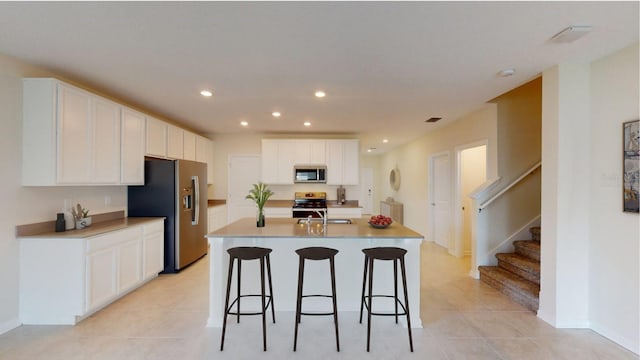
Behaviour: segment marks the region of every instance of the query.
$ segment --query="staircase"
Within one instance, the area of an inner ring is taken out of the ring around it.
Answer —
[[[531,236],[531,240],[522,240],[514,241],[515,253],[499,253],[495,255],[498,260],[498,266],[479,266],[480,280],[495,288],[516,302],[526,307],[532,311],[537,312],[539,303],[540,277],[540,227],[532,227],[530,230]]]

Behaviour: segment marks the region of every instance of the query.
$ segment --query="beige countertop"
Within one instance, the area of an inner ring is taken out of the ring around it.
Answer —
[[[281,218],[267,218],[265,227],[260,228],[256,227],[256,222],[254,218],[243,218],[207,235],[208,237],[217,238],[280,238],[301,237],[318,238],[316,237],[333,238],[389,238],[394,239],[417,238],[423,238],[422,235],[398,223],[394,223],[385,229],[376,229],[372,227],[363,219],[352,219],[353,224],[328,224],[325,229],[322,224],[311,224],[311,230],[318,234],[309,234],[306,224],[297,224],[297,219]]]
[[[220,205],[224,205],[226,204],[226,200],[224,199],[209,199],[208,202],[208,207],[218,206]]]
[[[140,225],[149,222],[164,219],[163,217],[129,217],[94,223],[90,226],[83,229],[75,230],[70,230],[62,232],[48,232],[32,235],[21,236],[21,238],[85,238],[123,229],[128,227]]]

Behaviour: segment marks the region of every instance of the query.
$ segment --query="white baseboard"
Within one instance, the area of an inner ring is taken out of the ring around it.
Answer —
[[[478,270],[476,269],[471,269],[469,272],[469,276],[477,280],[480,279],[480,274]]]
[[[8,321],[2,322],[0,324],[0,335],[5,333],[16,328],[20,326],[21,324],[18,318],[15,318]]]
[[[639,356],[640,354],[640,344],[638,339],[633,340],[620,334],[619,332],[615,331],[596,323],[597,324],[592,324],[591,329],[599,334],[616,343]]]

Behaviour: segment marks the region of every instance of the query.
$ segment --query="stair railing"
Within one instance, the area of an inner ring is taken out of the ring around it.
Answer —
[[[540,161],[521,175],[507,186],[487,200],[480,204],[478,208],[478,212],[480,212],[490,204],[514,186],[518,184],[518,183],[541,167],[541,162]]]

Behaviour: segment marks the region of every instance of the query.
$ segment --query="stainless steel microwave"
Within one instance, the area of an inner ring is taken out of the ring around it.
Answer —
[[[320,165],[311,165],[299,166],[294,166],[294,183],[326,183],[326,166]]]

